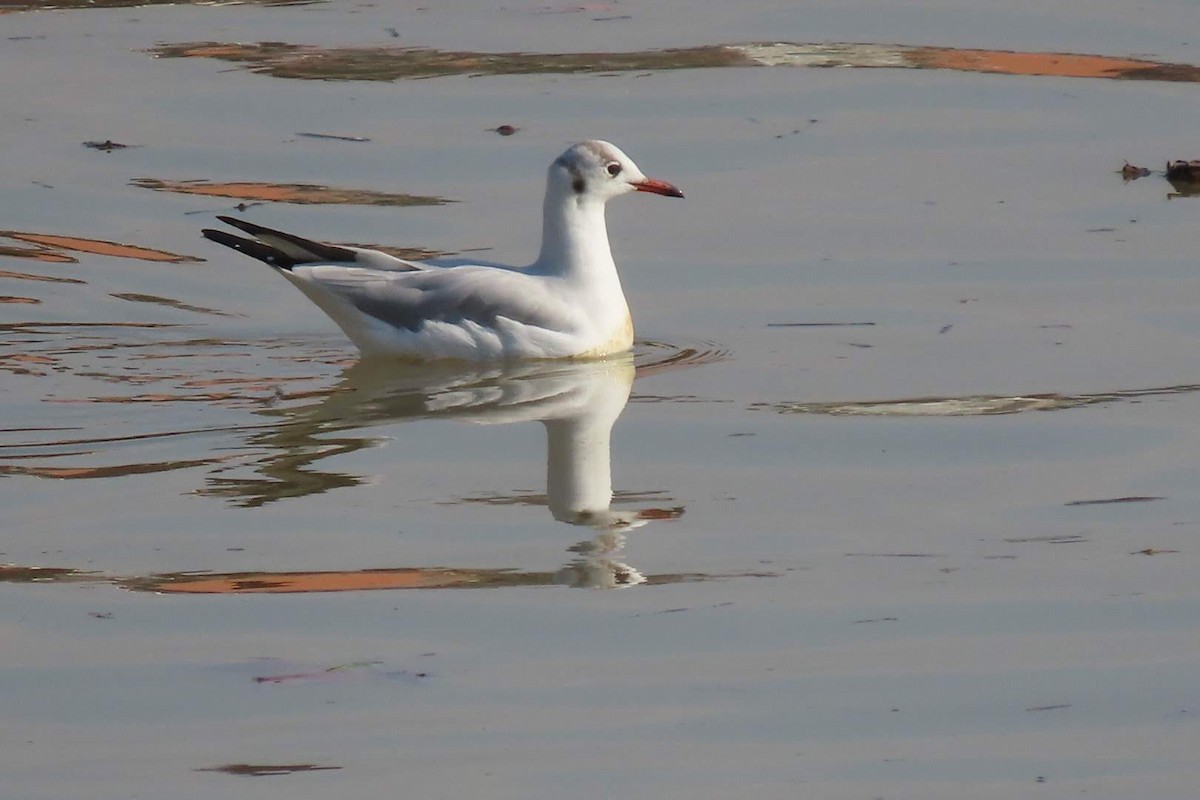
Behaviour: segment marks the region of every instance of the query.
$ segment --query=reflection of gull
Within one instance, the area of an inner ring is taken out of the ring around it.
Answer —
[[[444,359],[483,361],[506,359],[597,356],[629,350],[633,342],[632,323],[609,245],[603,208],[609,199],[635,190],[682,198],[682,193],[671,184],[647,178],[626,154],[606,141],[588,141],[570,147],[549,167],[543,214],[542,246],[537,260],[528,267],[460,264],[444,266],[408,261],[377,251],[326,245],[226,216],[221,220],[256,237],[250,240],[217,230],[204,230],[205,237],[271,265],[332,318],[364,354],[385,354],[421,360]]]
[[[620,588],[645,582],[645,577],[640,572],[619,560],[626,530],[644,525],[652,517],[637,511],[612,510],[611,429],[627,403],[634,375],[632,359],[626,358],[616,362],[575,365],[538,379],[538,401],[515,414],[512,406],[497,414],[490,412],[474,422],[511,422],[521,418],[541,420],[547,432],[547,505],[556,520],[597,530],[595,537],[570,548],[579,556],[555,574],[556,582],[586,588]]]
[[[671,519],[682,513],[679,509],[614,510],[610,454],[611,431],[628,400],[635,373],[632,355],[623,354],[605,359],[580,362],[532,362],[473,369],[407,365],[364,360],[348,370],[342,383],[316,406],[288,411],[289,419],[255,441],[281,450],[260,468],[274,482],[228,482],[225,494],[287,497],[307,490],[323,476],[297,468],[330,454],[332,444],[344,453],[357,440],[329,435],[382,423],[427,418],[452,418],[482,425],[542,421],[547,433],[547,490],[545,502],[556,520],[593,529],[597,536],[570,549],[579,556],[556,575],[556,581],[581,586],[623,586],[644,582],[642,574],[618,560],[626,531],[646,524],[650,519]],[[348,477],[335,475],[326,489],[346,484]]]

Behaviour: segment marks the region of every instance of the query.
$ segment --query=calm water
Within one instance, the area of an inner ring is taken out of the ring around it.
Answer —
[[[271,41],[337,47],[437,47],[468,63],[474,51],[602,52],[756,41],[889,43],[1066,51],[1200,63],[1181,26],[1191,5],[1135,12],[1117,4],[1055,3],[1034,14],[989,5],[752,4],[697,12],[675,4],[522,5],[503,9],[333,3],[298,6],[147,7],[0,14],[5,92],[0,304],[4,410],[0,457],[0,772],[12,798],[287,796],[793,798],[799,792],[829,798],[1194,797],[1200,736],[1198,549],[1200,360],[1195,224],[1200,205],[1155,174],[1126,184],[1117,173],[1125,160],[1159,171],[1166,160],[1195,158],[1197,84],[885,69],[715,68],[365,80],[284,79],[212,57],[154,58],[156,45]],[[280,278],[198,236],[219,212],[322,238],[521,262],[535,255],[543,169],[566,143],[591,136],[615,140],[651,175],[679,184],[688,200],[619,199],[608,222],[640,338],[634,355],[594,364],[465,369],[362,364],[335,328]],[[232,183],[318,185],[361,193],[348,202],[266,203],[180,191]],[[364,205],[365,191],[423,196],[427,205]]]

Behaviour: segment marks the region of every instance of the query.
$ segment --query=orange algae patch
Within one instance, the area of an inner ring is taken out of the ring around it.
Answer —
[[[173,577],[167,580],[139,583],[133,588],[158,592],[207,594],[275,593],[293,593],[436,588],[467,585],[478,582],[479,577],[475,571],[460,571],[424,568],[338,572],[252,573],[226,575],[183,577]]]
[[[1113,78],[1128,77],[1130,72],[1145,70],[1159,65],[1152,62],[1103,56],[1055,53],[978,50],[964,50],[945,48],[919,48],[907,56],[913,63],[921,67],[1014,75],[1099,78]]]
[[[0,270],[0,279],[12,279],[54,283],[83,284],[87,282],[79,279],[62,277],[39,275],[8,270]],[[47,251],[31,251],[33,257],[39,260],[61,263],[74,263],[74,259],[67,256],[60,256],[56,258],[42,258],[40,254]],[[8,255],[5,248],[0,247],[0,255]]]
[[[91,467],[60,467],[16,466],[0,465],[0,476],[20,475],[33,477],[55,479],[81,479],[112,478],[155,473],[208,465],[219,461],[212,459],[194,459],[182,461]]]
[[[69,236],[13,231],[0,231],[0,236],[41,246],[41,247],[115,257],[128,258],[154,262],[180,263],[187,262],[198,262],[202,259],[158,250],[108,241]],[[63,261],[63,258],[45,258],[37,254],[30,255],[43,260]]]
[[[440,205],[451,201],[437,197],[379,192],[367,190],[343,189],[311,184],[284,184],[249,182],[235,182],[213,183],[202,180],[189,180],[177,181],[148,178],[135,178],[130,183],[135,186],[157,191],[255,201],[279,202],[297,204],[342,204],[392,206],[419,206]]]

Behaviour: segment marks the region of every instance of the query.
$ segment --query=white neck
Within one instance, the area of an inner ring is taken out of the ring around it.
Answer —
[[[541,274],[552,275],[588,282],[613,283],[619,289],[619,281],[610,248],[605,221],[605,203],[597,198],[572,194],[567,196],[551,187],[544,200],[542,241],[540,253],[532,268]]]

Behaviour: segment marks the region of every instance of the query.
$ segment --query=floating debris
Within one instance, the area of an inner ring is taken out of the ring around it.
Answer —
[[[352,670],[371,670],[383,662],[377,661],[367,661],[336,665],[329,668],[300,672],[261,676],[255,676],[253,679],[255,683],[281,684],[324,679],[347,676]]]
[[[492,129],[487,129],[491,132],[494,132],[502,136],[511,136],[520,130],[520,128],[507,124],[504,124]]]
[[[86,284],[86,281],[80,279],[54,276],[47,276],[18,272],[7,270],[0,270],[0,278],[56,283],[73,284]],[[0,247],[0,255],[12,255],[9,250],[18,248],[6,248]],[[61,260],[70,262],[69,257],[65,257]]]
[[[1195,182],[1200,182],[1200,160],[1180,161],[1169,162],[1166,168],[1166,177],[1170,180],[1183,180]]]
[[[36,249],[20,248],[0,248],[0,254],[32,258],[42,261],[62,263],[75,263],[76,259],[59,251],[83,252],[91,254],[156,262],[179,263],[200,263],[203,259],[154,249],[108,241],[69,236],[15,231],[0,231],[0,237],[12,239],[36,245]]]
[[[704,68],[756,67],[938,69],[996,74],[1184,82],[1200,82],[1200,67],[1188,64],[1084,54],[1009,51],[853,43],[785,43],[775,42],[717,45],[625,52],[558,53],[447,51],[428,48],[369,47],[326,48],[277,42],[249,44],[208,41],[160,44],[150,51],[158,58],[204,57],[242,64],[249,70],[283,78],[319,80],[363,80],[386,81],[460,75],[466,76],[574,73],[605,74]]]
[[[299,132],[295,135],[308,138],[333,140],[353,142],[369,142],[372,140],[366,137],[306,132]]]
[[[31,259],[47,263],[78,263],[76,259],[58,251],[40,247],[27,248],[8,246],[0,246],[0,256]],[[44,280],[53,280],[48,277]],[[84,281],[76,281],[82,283]]]
[[[7,565],[0,564],[0,582],[9,583],[40,583],[63,582],[75,582],[95,580],[92,573],[65,568],[48,567]]]
[[[151,178],[136,178],[130,181],[131,185],[156,191],[209,196],[228,197],[254,201],[281,202],[295,204],[340,204],[382,206],[432,206],[455,202],[441,197],[378,192],[369,190],[341,189],[320,185],[241,182],[211,183],[205,180],[163,180]]]
[[[1061,535],[1052,535],[1025,537],[1009,538],[1002,539],[1007,543],[1033,543],[1056,544],[1068,544],[1085,543],[1089,540],[1080,534],[1063,534]]]
[[[408,567],[304,573],[224,573],[185,572],[136,576],[116,576],[66,568],[8,565],[0,565],[0,583],[81,583],[112,584],[128,591],[176,594],[226,594],[305,593],[416,589],[491,589],[511,587],[552,586],[561,584],[554,572],[525,572],[505,568],[453,569],[434,567]],[[752,577],[777,577],[773,572],[740,572],[736,573],[666,573],[642,576],[642,581],[650,585],[700,582]],[[309,678],[326,677],[350,668],[374,668],[375,662],[356,662],[318,670],[298,670],[284,674],[266,675],[254,679],[261,683],[282,683]],[[85,471],[64,468],[56,474],[34,468],[39,477],[69,478],[114,477],[156,471],[149,469],[96,469],[90,474],[71,474]],[[402,670],[381,672],[385,677],[430,678],[428,671]],[[27,473],[0,466],[0,476]]]
[[[1169,549],[1146,548],[1142,550],[1136,551],[1130,554],[1137,555],[1144,555],[1148,556],[1162,554],[1176,554],[1181,551]]]
[[[210,41],[158,45],[150,51],[161,58],[202,57],[243,64],[248,70],[282,78],[318,80],[358,80],[389,81],[463,75],[469,76],[534,74],[603,73],[723,66],[756,66],[736,49],[717,46],[622,53],[549,53],[446,51],[429,48],[365,47],[326,48],[277,42],[249,44]]]
[[[286,775],[301,772],[307,772],[331,770],[341,770],[342,766],[335,766],[311,764],[293,764],[261,765],[243,764],[230,764],[213,767],[199,768],[194,771],[201,772],[218,772],[233,775],[254,777]]]
[[[235,315],[220,310],[191,305],[174,299],[152,295],[136,293],[112,293],[111,296],[117,299],[133,302],[155,304],[179,310],[210,315],[229,317]]]
[[[226,212],[231,209],[223,208],[219,209],[201,209],[184,212],[184,215],[217,215]],[[232,209],[240,212],[244,212],[251,208],[266,205],[262,202],[256,202],[246,203],[242,202],[233,206]]]
[[[660,615],[672,614],[697,610],[706,610],[730,607],[735,604],[731,601],[726,601],[718,603],[699,607],[674,607],[655,611],[641,612],[630,615],[630,618],[635,618]]]
[[[1146,168],[1134,166],[1125,160],[1123,167],[1118,171],[1126,182],[1129,182],[1150,175],[1151,171]]]
[[[1184,196],[1191,196],[1200,194],[1200,160],[1184,161],[1169,162],[1166,168],[1165,176],[1179,195]]]
[[[208,6],[222,4],[232,5],[249,3],[265,6],[300,6],[327,2],[327,0],[236,0],[226,3],[215,0],[161,0],[0,0],[0,14],[51,9],[59,10],[80,9],[109,9],[167,5],[187,5]],[[33,38],[42,39],[46,36],[11,38]]]
[[[86,141],[82,143],[84,147],[97,150],[104,152],[110,152],[121,149],[128,149],[130,145],[119,143],[110,139],[102,142],[96,141]]]
[[[782,139],[788,136],[792,136],[800,134],[804,131],[804,128],[794,128],[788,133],[775,134],[774,139]],[[815,124],[820,121],[816,118],[807,120],[807,127]]]
[[[76,479],[104,479],[158,473],[211,465],[219,462],[223,459],[193,459],[161,462],[90,467],[51,467],[0,465],[0,476],[14,476],[19,475],[57,480]]]
[[[860,327],[875,326],[876,322],[774,322],[765,324],[769,328],[793,328],[838,327]]]
[[[1103,499],[1083,500],[1072,501],[1065,504],[1067,506],[1083,506],[1113,504],[1119,504],[1149,502],[1167,499],[1166,497],[1160,496],[1126,496],[1120,497]]]
[[[892,553],[886,552],[852,552],[843,554],[848,557],[873,557],[896,558],[945,558],[944,554],[897,552]]]
[[[752,407],[788,414],[854,415],[869,416],[965,416],[1010,414],[1031,411],[1045,411],[1075,408],[1124,401],[1134,401],[1149,397],[1188,394],[1200,391],[1200,385],[1183,385],[1178,386],[1077,395],[1043,394],[1009,396],[985,395],[953,397],[926,397],[891,400],[848,402],[806,402],[756,403]]]

